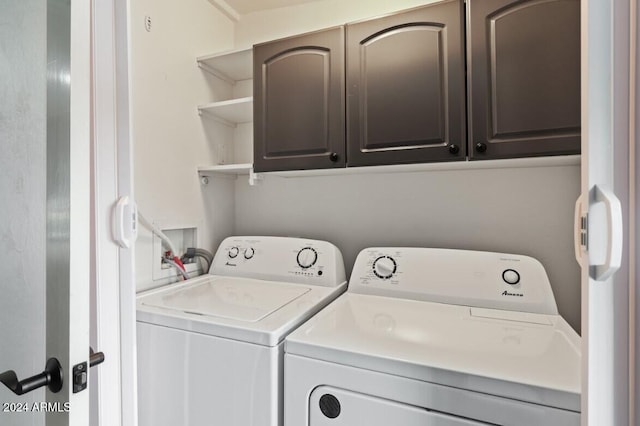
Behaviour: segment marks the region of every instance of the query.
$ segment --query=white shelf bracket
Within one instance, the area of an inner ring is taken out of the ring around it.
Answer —
[[[249,184],[250,186],[254,186],[258,184],[259,182],[263,180],[263,175],[259,173],[254,172],[253,166],[249,171]]]
[[[224,73],[214,68],[203,63],[198,61],[197,63],[200,68],[208,72],[218,78],[224,81],[232,86],[236,86],[236,80],[235,80]]]
[[[226,126],[233,128],[237,128],[237,124],[218,116],[204,109],[198,108],[199,117],[200,116],[206,116],[206,117]]]

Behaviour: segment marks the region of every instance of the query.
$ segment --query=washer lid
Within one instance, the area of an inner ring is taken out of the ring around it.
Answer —
[[[285,349],[288,353],[385,373],[568,410],[580,411],[580,341],[578,336],[560,316],[495,310],[360,294],[346,293],[287,337]]]
[[[257,322],[294,300],[310,291],[309,287],[272,282],[267,285],[262,281],[250,279],[241,279],[229,277],[220,277],[214,280],[208,280],[195,285],[153,295],[143,300],[142,304],[147,306],[156,307],[193,314],[250,322]]]
[[[334,299],[346,289],[346,281],[335,287],[299,284],[235,277],[205,275],[182,282],[147,291],[137,296],[137,321],[180,330],[273,347],[281,343],[288,334]]]

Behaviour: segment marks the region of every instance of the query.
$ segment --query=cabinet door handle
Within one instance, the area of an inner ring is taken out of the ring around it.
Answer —
[[[454,144],[450,144],[448,147],[450,153],[456,155],[454,154],[458,154],[460,149],[458,148],[460,147]]]
[[[337,162],[339,159],[339,155],[337,153],[333,152],[334,153],[331,153],[329,157],[330,161],[335,162]]]
[[[477,152],[482,153],[486,152],[487,148],[487,147],[486,143],[481,142],[477,142],[475,146]]]

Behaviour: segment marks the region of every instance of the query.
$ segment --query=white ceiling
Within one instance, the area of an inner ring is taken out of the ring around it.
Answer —
[[[312,2],[318,0],[225,0],[226,3],[240,15],[242,15],[258,11],[283,7]]]

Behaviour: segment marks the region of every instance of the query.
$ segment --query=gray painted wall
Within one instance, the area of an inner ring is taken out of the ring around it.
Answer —
[[[258,186],[250,187],[244,177],[236,181],[236,234],[300,236],[331,241],[341,249],[349,274],[358,251],[369,246],[418,246],[485,250],[528,255],[539,259],[547,270],[561,314],[576,330],[580,331],[580,283],[579,268],[573,255],[573,208],[580,189],[580,166],[468,170],[288,178],[269,176]]]
[[[0,277],[0,309],[2,321],[0,328],[0,371],[15,369],[20,379],[43,370],[45,359],[45,286],[46,118],[46,2],[42,0],[0,0],[0,116],[0,198],[2,205],[0,209]],[[0,411],[0,424],[4,426],[44,425],[44,416],[40,413],[5,413]],[[0,402],[32,402],[44,400],[44,390],[38,390],[21,398],[0,386]]]

